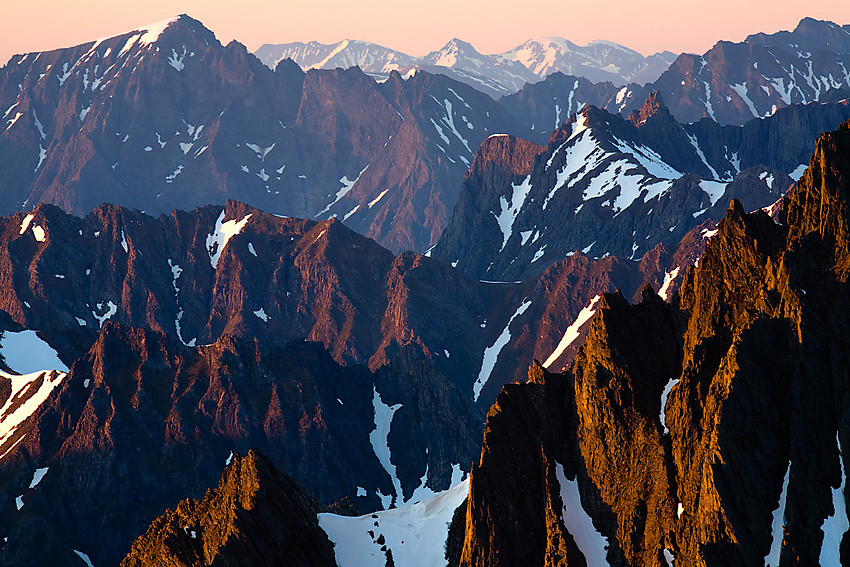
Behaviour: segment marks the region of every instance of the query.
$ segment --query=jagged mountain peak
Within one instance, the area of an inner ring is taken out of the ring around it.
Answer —
[[[86,55],[98,53],[106,60],[111,52],[120,56],[134,48],[151,49],[159,50],[157,44],[164,40],[167,42],[179,34],[185,34],[193,36],[209,45],[221,46],[212,31],[205,27],[203,23],[185,14],[181,14],[158,22],[139,26],[126,32],[112,36],[104,37],[67,48],[60,48],[44,53],[53,54],[76,49],[87,48]],[[13,64],[19,65],[25,63],[30,59],[38,58],[42,53],[35,52],[14,56],[10,59],[9,65]],[[120,45],[116,44],[123,41]]]
[[[815,232],[836,242],[836,246],[845,257],[850,246],[850,158],[850,121],[846,121],[836,131],[824,133],[817,141],[809,166],[799,181],[797,188],[786,201],[784,212],[791,239],[799,239],[811,232]],[[846,264],[847,260],[836,259]],[[848,266],[844,266],[841,270],[846,271]]]
[[[838,565],[846,562],[847,521],[846,476],[848,360],[846,331],[850,310],[846,295],[848,197],[850,125],[820,137],[812,164],[789,198],[788,225],[779,225],[760,210],[750,214],[738,200],[732,200],[698,264],[688,267],[680,294],[669,304],[646,292],[640,304],[630,305],[618,295],[603,295],[585,345],[568,372],[556,376],[534,367],[528,384],[505,386],[498,400],[500,411],[489,413],[480,463],[473,471],[466,520],[465,565],[548,564],[553,548],[562,556],[578,552],[588,564],[635,565],[782,565],[788,558],[805,565]],[[502,529],[506,525],[527,525],[537,540]],[[522,497],[511,487],[522,483]]]
[[[661,94],[657,91],[653,91],[649,95],[641,108],[635,110],[629,115],[628,120],[638,128],[646,124],[646,122],[654,116],[659,115],[670,118],[668,120],[674,120],[666,106],[664,105]]]
[[[316,515],[325,508],[292,479],[280,473],[269,459],[252,449],[245,457],[234,453],[224,471],[217,487],[209,490],[202,500],[184,500],[174,509],[169,509],[152,523],[148,531],[135,541],[129,554],[121,563],[125,567],[163,563],[174,565],[197,565],[221,562],[235,566],[281,563],[302,567],[333,564],[334,558],[333,546],[319,527]]]
[[[682,123],[693,123],[707,117],[722,124],[742,124],[755,117],[769,117],[781,108],[795,104],[833,100],[850,86],[850,26],[840,26],[835,23],[808,18],[801,21],[795,30],[751,35],[743,42],[720,41],[702,55],[682,54],[653,84],[652,88],[661,91],[674,116]]]
[[[471,45],[471,44],[457,38],[453,38],[440,49],[432,52],[425,56],[422,62],[427,65],[432,65],[444,67],[453,67],[471,62],[476,67],[481,66],[486,58]]]

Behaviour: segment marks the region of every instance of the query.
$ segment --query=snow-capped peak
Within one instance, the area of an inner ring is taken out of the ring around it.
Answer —
[[[139,40],[139,45],[149,45],[156,42],[164,31],[173,23],[177,22],[181,18],[186,16],[184,15],[179,15],[168,19],[145,26],[141,27],[136,31],[144,31]]]

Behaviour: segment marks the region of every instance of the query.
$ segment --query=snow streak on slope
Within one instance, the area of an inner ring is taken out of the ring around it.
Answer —
[[[596,530],[590,517],[582,506],[577,479],[570,481],[566,479],[563,466],[556,462],[556,474],[561,487],[561,498],[563,506],[562,518],[568,531],[573,537],[577,546],[585,558],[588,567],[609,567],[606,558],[607,554],[608,542],[606,538]]]
[[[579,336],[581,327],[595,315],[596,311],[596,307],[601,297],[600,295],[596,295],[587,306],[583,308],[574,322],[568,327],[556,348],[543,364],[544,367],[548,369]]]
[[[845,496],[846,480],[845,465],[840,440],[836,432],[836,442],[838,446],[841,481],[838,488],[831,488],[834,513],[826,518],[823,523],[821,529],[824,535],[819,558],[819,562],[821,566],[841,565],[840,552],[841,541],[850,526],[846,510],[846,500]]]
[[[785,511],[788,487],[790,476],[790,469],[791,463],[789,462],[783,482],[782,490],[780,494],[778,506],[773,513],[772,527],[771,529],[772,541],[769,553],[765,558],[765,567],[778,567],[782,547],[785,522]]]
[[[325,208],[318,212],[315,216],[319,217],[329,211],[331,207],[348,194],[369,166],[367,164],[358,174],[354,180],[349,180],[347,176],[343,176],[338,181],[343,185],[337,192],[333,201],[328,204]]]
[[[417,504],[357,517],[348,517],[325,513],[318,516],[320,526],[334,545],[334,551],[338,567],[383,567],[388,564],[388,552],[390,552],[395,565],[409,567],[442,567],[446,566],[445,545],[448,534],[448,528],[455,510],[463,503],[469,492],[469,479],[451,488]]]
[[[660,422],[663,428],[665,434],[670,432],[669,431],[666,425],[666,404],[673,387],[679,382],[679,378],[671,378],[667,383],[662,393],[660,409]]]
[[[679,266],[670,271],[665,273],[664,279],[661,288],[659,289],[658,294],[663,300],[667,301],[669,298],[669,291],[670,287],[678,276],[681,266]]]
[[[513,225],[517,215],[521,209],[531,189],[530,180],[530,174],[523,181],[520,185],[512,184],[513,191],[510,204],[503,195],[500,198],[500,210],[499,214],[493,213],[495,217],[503,236],[500,252],[504,249],[513,232]]]
[[[486,384],[495,365],[502,348],[510,341],[510,326],[514,319],[525,312],[531,304],[531,301],[524,301],[517,309],[511,317],[502,332],[496,340],[493,345],[485,349],[481,368],[478,377],[473,385],[473,397],[476,402],[479,397],[482,389]]]
[[[55,387],[59,385],[66,376],[64,372],[43,370],[20,376],[0,371],[0,377],[11,381],[11,393],[0,411],[0,447],[4,446],[8,440],[12,437],[22,423],[33,414],[48,397]],[[4,457],[12,447],[10,447],[0,458]]]
[[[395,496],[386,496],[380,495],[383,507],[387,510],[394,501],[401,501],[403,497],[402,487],[396,473],[396,467],[392,464],[388,438],[394,413],[401,408],[402,404],[385,405],[373,384],[373,403],[375,428],[370,434],[369,438],[375,454],[384,469],[391,479],[395,492]]]

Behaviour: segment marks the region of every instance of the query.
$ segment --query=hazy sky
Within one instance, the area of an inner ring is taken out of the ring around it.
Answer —
[[[504,52],[530,38],[547,35],[561,36],[581,45],[595,39],[613,40],[647,55],[662,50],[702,53],[720,39],[741,41],[750,33],[792,29],[804,15],[845,24],[850,23],[850,0],[712,0],[512,0],[359,0],[355,2],[339,0],[255,0],[251,1],[215,0],[146,0],[125,3],[114,0],[26,0],[22,2],[5,2],[2,11],[4,25],[0,29],[0,66],[16,53],[47,50],[75,45],[101,37],[108,37],[184,13],[202,21],[224,44],[235,38],[253,51],[263,44],[315,40],[328,44],[346,38],[367,40],[417,56],[441,47],[454,36],[470,42],[482,53]]]

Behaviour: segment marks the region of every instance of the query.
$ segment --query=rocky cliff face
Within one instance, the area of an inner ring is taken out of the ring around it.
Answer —
[[[348,496],[362,511],[384,508],[448,487],[452,476],[468,467],[477,452],[483,416],[468,393],[484,347],[475,329],[502,291],[467,279],[449,267],[410,252],[398,257],[333,220],[320,222],[278,218],[236,202],[155,218],[122,208],[104,206],[82,220],[48,205],[1,221],[5,329],[35,328],[59,353],[71,373],[39,376],[27,388],[0,377],[0,404],[5,404],[0,465],[6,564],[26,564],[36,542],[25,527],[32,521],[58,536],[41,539],[46,555],[62,563],[77,548],[99,562],[115,563],[122,539],[125,545],[165,508],[211,484],[229,452],[259,447],[282,469],[328,504]],[[10,413],[28,401],[20,424],[7,436]],[[51,469],[35,491],[26,489],[36,467]],[[109,543],[102,542],[94,526],[103,521],[115,526]],[[80,513],[53,514],[56,501]],[[22,513],[14,504],[22,496]]]
[[[848,363],[845,354],[847,240],[845,232],[850,125],[821,137],[807,172],[787,201],[782,225],[760,212],[747,214],[735,200],[696,267],[690,269],[672,304],[663,303],[648,289],[639,305],[630,305],[619,295],[604,296],[585,345],[568,372],[558,375],[533,366],[527,384],[506,387],[489,414],[481,460],[472,473],[462,565],[516,564],[519,558],[532,558],[524,564],[547,565],[571,564],[579,551],[587,564],[646,565],[718,565],[743,564],[791,565],[846,564],[847,504],[844,497]],[[528,524],[530,538],[509,527]]]

